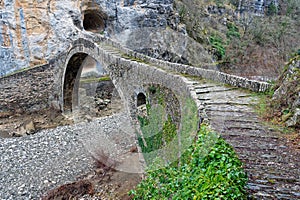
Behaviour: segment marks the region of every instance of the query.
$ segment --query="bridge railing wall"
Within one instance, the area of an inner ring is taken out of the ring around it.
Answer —
[[[126,48],[120,44],[109,39],[103,40],[103,42],[107,44],[119,49],[124,53],[131,57],[137,58],[149,63],[156,65],[166,70],[170,70],[178,73],[185,74],[192,76],[195,76],[230,85],[237,87],[248,89],[255,92],[264,92],[270,89],[272,85],[266,82],[259,81],[253,80],[238,76],[225,73],[219,71],[190,66],[176,63],[172,63],[165,61],[159,60],[134,51]]]

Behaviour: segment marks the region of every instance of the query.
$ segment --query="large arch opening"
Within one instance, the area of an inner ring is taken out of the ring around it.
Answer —
[[[81,67],[83,62],[88,55],[84,53],[75,53],[70,59],[67,65],[64,78],[63,85],[63,110],[66,114],[66,112],[72,112],[73,94],[75,86],[76,85],[78,85],[78,81],[80,81],[78,79],[76,84],[76,79],[81,72]]]
[[[96,33],[100,33],[104,31],[105,27],[105,23],[106,15],[101,12],[97,10],[88,10],[84,12],[83,21],[83,26],[86,31],[88,31]]]
[[[64,81],[63,88],[63,109],[65,114],[70,113],[74,114],[72,119],[79,122],[88,118],[95,118],[112,115],[113,114],[122,111],[123,105],[120,96],[107,71],[103,67],[100,63],[90,56],[84,53],[76,53],[70,58],[65,71]]]

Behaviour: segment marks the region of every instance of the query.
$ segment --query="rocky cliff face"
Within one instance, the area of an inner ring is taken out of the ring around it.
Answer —
[[[100,0],[5,0],[0,2],[0,74],[3,75],[25,67],[47,63],[49,59],[68,49],[70,42],[86,34],[96,34],[108,36],[138,51],[152,55],[154,51],[162,58],[173,61],[196,64],[202,62],[210,62],[209,56],[202,52],[203,48],[191,39],[186,37],[185,30],[179,23],[179,17],[173,9],[173,0],[165,0],[161,1],[153,0],[112,0],[108,1]],[[187,47],[193,49],[188,52],[184,51]],[[196,55],[201,53],[201,57]]]
[[[26,67],[46,63],[47,59],[66,49],[69,41],[78,37],[80,31],[74,24],[74,20],[81,20],[80,7],[80,3],[75,1],[53,1],[47,0],[43,1],[23,0],[6,0],[1,3],[0,10],[0,55],[1,59],[0,64],[2,73],[8,73],[24,67]]]
[[[281,119],[287,126],[300,128],[300,89],[299,85],[300,79],[300,54],[294,58],[286,65],[283,73],[280,77],[275,87],[275,91],[272,100],[271,106],[281,117]]]

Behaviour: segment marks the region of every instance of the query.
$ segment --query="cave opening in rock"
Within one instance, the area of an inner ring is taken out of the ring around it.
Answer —
[[[83,21],[83,26],[86,31],[88,31],[96,33],[100,33],[104,31],[105,27],[105,14],[101,13],[100,11],[94,10],[88,10],[90,11],[85,11]]]

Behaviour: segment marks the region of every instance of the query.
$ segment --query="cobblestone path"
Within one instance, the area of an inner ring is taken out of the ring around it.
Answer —
[[[254,104],[258,103],[258,99],[249,93],[236,88],[228,87],[223,85],[205,82],[194,82],[193,85],[199,100],[203,103],[203,111],[207,116],[213,129],[217,132],[229,143],[233,146],[240,159],[245,165],[245,169],[249,177],[248,190],[251,198],[260,199],[300,199],[300,152],[288,146],[282,134],[271,128],[263,124],[261,120],[255,112]]]

